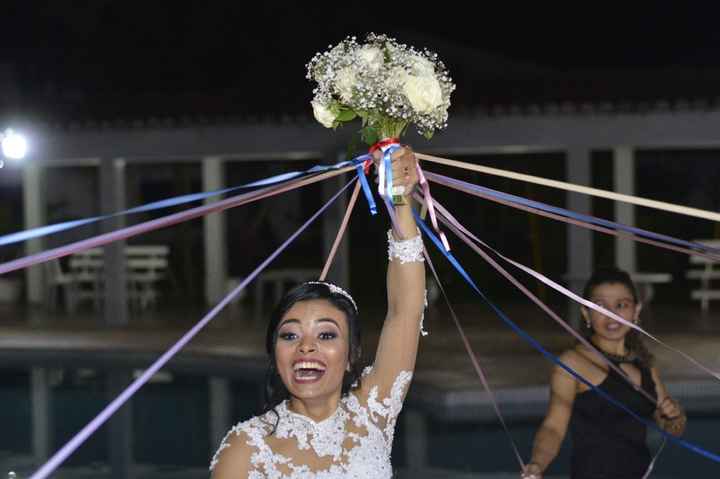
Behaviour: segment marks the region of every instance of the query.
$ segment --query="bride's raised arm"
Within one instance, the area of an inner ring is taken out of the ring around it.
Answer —
[[[408,380],[415,367],[422,317],[425,305],[425,273],[422,241],[411,210],[411,193],[417,183],[416,160],[412,151],[407,147],[393,153],[393,177],[395,186],[401,185],[405,187],[405,204],[395,206],[396,230],[388,233],[389,260],[387,274],[388,309],[379,342],[372,371],[363,381],[362,388],[368,391],[377,385],[379,399],[388,397],[394,384],[399,378],[401,383],[405,382],[399,375],[404,374]],[[400,393],[403,399],[408,387],[403,387]]]

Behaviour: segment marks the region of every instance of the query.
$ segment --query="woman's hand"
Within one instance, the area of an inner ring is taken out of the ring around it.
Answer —
[[[676,419],[682,415],[683,413],[677,401],[676,401],[669,396],[667,396],[659,402],[657,408],[662,418],[666,420],[672,420]]]
[[[678,402],[671,398],[667,390],[660,377],[659,373],[655,367],[651,367],[651,371],[652,377],[655,383],[656,394],[658,401],[654,415],[654,419],[659,426],[668,433],[678,437],[683,436],[686,426],[687,418]]]
[[[418,182],[417,167],[417,160],[411,147],[406,145],[393,152],[391,156],[392,162],[392,167],[393,187],[402,187],[402,190],[397,191],[408,200],[410,198]],[[377,169],[382,158],[382,153],[378,150],[373,153],[374,163]]]
[[[660,400],[654,416],[657,423],[660,427],[668,433],[678,437],[683,435],[686,427],[687,417],[677,401],[666,395],[662,400]]]
[[[539,466],[533,463],[530,463],[525,466],[524,470],[521,474],[521,479],[542,479],[542,472]]]

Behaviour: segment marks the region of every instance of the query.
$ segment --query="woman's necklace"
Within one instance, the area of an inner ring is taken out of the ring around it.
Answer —
[[[629,352],[623,355],[616,354],[608,352],[604,350],[600,347],[594,343],[591,343],[594,347],[609,359],[614,362],[621,363],[630,363],[634,362],[636,358],[636,354],[633,352]]]

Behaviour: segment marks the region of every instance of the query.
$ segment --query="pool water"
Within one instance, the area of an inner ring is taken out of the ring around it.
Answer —
[[[133,452],[136,463],[154,467],[154,476],[159,477],[162,471],[169,471],[173,478],[188,477],[207,477],[206,469],[215,447],[210,438],[208,378],[204,376],[183,375],[173,377],[172,382],[148,384],[137,393],[132,401]],[[429,420],[426,437],[428,456],[425,461],[428,468],[476,474],[503,473],[514,474],[518,468],[511,446],[502,429],[495,423],[447,423]],[[25,370],[0,370],[0,424],[4,425],[0,438],[0,462],[6,470],[0,470],[0,479],[4,479],[9,470],[33,470],[27,459],[32,453],[31,401],[29,372]],[[78,381],[74,370],[65,370],[62,379],[52,388],[52,436],[53,452],[60,447],[98,413],[108,402],[104,389],[104,375],[100,373]],[[720,464],[669,443],[660,458],[653,477],[720,477]],[[108,426],[99,430],[65,462],[64,467],[107,469],[109,450]],[[719,452],[720,416],[696,414],[690,417],[685,439],[701,445],[712,452]],[[242,420],[256,413],[260,405],[261,384],[232,380],[232,417]],[[529,457],[533,436],[542,418],[515,422],[509,417],[511,434],[524,458]],[[399,469],[410,466],[405,449],[405,426],[401,416],[395,438],[392,464]],[[560,454],[547,474],[561,477],[568,472],[570,443],[566,440]],[[652,448],[658,447],[659,439],[651,434],[649,440]],[[78,472],[74,477],[87,477]]]

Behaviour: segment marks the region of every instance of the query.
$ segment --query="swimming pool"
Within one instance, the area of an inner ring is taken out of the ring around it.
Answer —
[[[207,465],[216,445],[211,436],[211,382],[207,373],[172,373],[162,377],[141,389],[132,400],[130,408],[131,449],[136,465],[136,477],[184,478],[207,477]],[[450,422],[428,419],[424,440],[428,456],[420,471],[413,472],[413,477],[448,477],[449,471],[484,477],[517,477],[517,466],[509,444],[500,427],[494,422]],[[108,403],[105,387],[109,371],[84,367],[55,369],[48,375],[51,394],[48,411],[48,429],[50,449],[54,452],[91,419]],[[4,425],[0,439],[0,478],[12,470],[18,472],[18,478],[26,477],[37,465],[33,457],[33,407],[30,370],[26,368],[0,369],[0,424]],[[105,425],[66,461],[62,474],[52,476],[73,479],[89,477],[119,477],[109,469],[111,443],[118,440]],[[673,445],[668,445],[658,463],[654,477],[720,477],[720,465]],[[228,379],[230,409],[226,415],[236,421],[252,416],[260,407],[262,387],[258,378],[244,380],[234,377]],[[720,416],[715,412],[691,412],[686,438],[702,445],[712,451],[717,451],[717,433],[720,429]],[[515,421],[509,417],[511,433],[524,457],[529,457],[532,438],[542,418],[536,417]],[[393,465],[401,471],[413,467],[408,458],[408,424],[400,417],[393,452]],[[567,473],[569,441],[567,441],[549,473],[561,477]],[[651,447],[657,447],[658,439],[650,435]],[[418,413],[408,408],[405,413]]]

